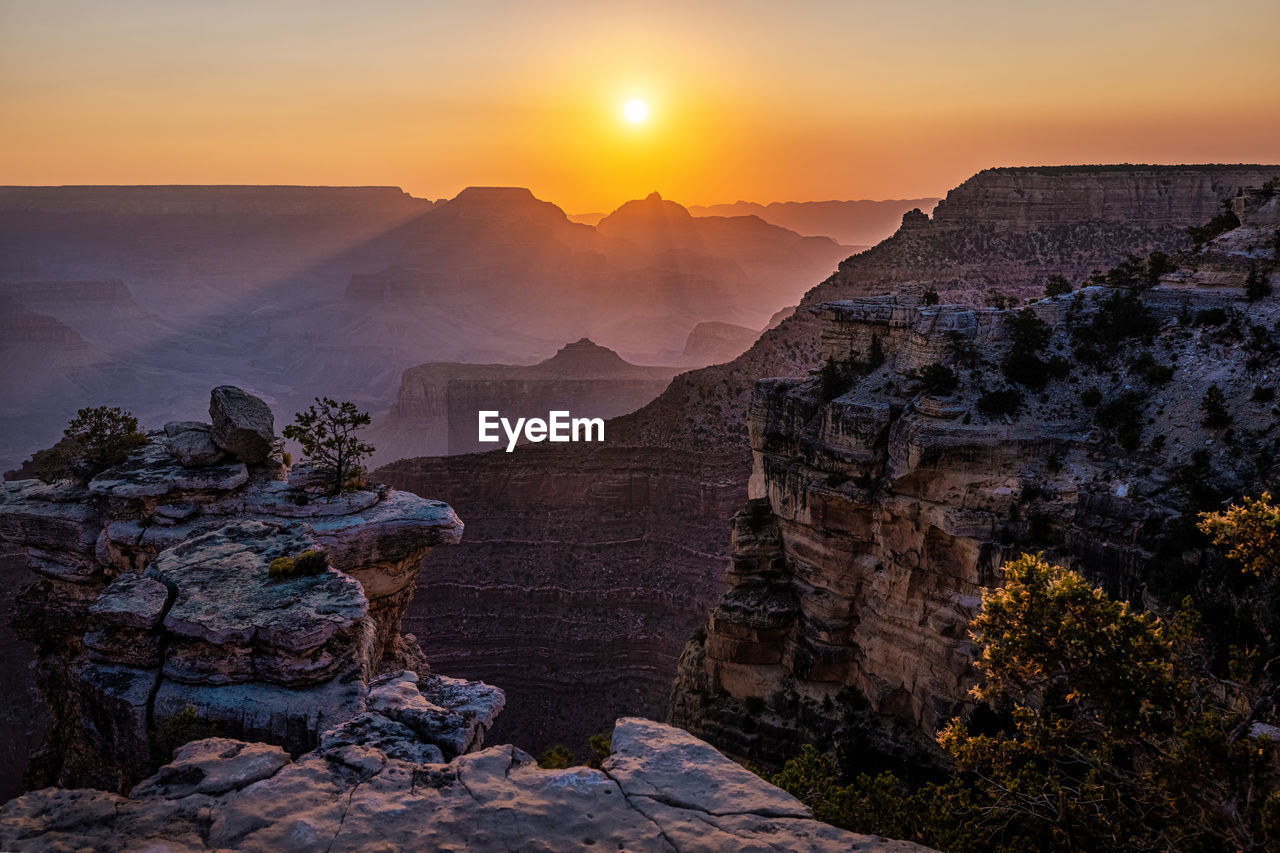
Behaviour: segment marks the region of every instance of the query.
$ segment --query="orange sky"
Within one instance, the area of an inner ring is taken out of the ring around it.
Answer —
[[[844,2],[455,2],[118,2],[94,0],[0,0],[0,183],[227,183],[392,184],[433,199],[475,184],[519,184],[573,212],[605,210],[655,189],[681,202],[904,197],[939,194],[987,165],[1096,162],[1280,162],[1280,4],[1273,0],[1129,2]],[[632,96],[648,101],[651,118],[639,126],[624,121],[621,107]]]

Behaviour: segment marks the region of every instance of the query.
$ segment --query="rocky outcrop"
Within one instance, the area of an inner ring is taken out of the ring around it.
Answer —
[[[0,808],[0,845],[9,850],[100,850],[164,849],[172,852],[238,849],[246,851],[451,850],[488,851],[621,849],[643,851],[787,850],[928,853],[917,845],[845,832],[814,820],[807,807],[683,732],[641,719],[619,719],[612,738],[612,754],[599,769],[541,770],[529,755],[511,746],[492,747],[445,764],[424,751],[416,732],[375,708],[325,735],[317,749],[294,760],[281,748],[220,738],[192,742],[177,751],[172,762],[124,796],[93,790],[45,790],[26,795]]]
[[[92,785],[121,791],[144,774],[172,731],[185,726],[282,745],[295,754],[314,747],[321,733],[361,713],[371,703],[393,700],[393,688],[369,689],[377,672],[413,664],[422,680],[417,703],[402,709],[411,718],[434,715],[433,723],[415,728],[449,756],[478,746],[503,700],[500,690],[430,676],[412,640],[400,637],[400,627],[421,559],[436,545],[458,543],[463,525],[448,505],[385,488],[329,498],[288,482],[289,471],[278,455],[257,461],[264,446],[272,452],[271,415],[264,402],[230,385],[214,391],[211,419],[224,425],[222,448],[254,459],[185,453],[184,435],[214,442],[207,424],[173,422],[120,465],[102,472],[86,485],[9,481],[0,494],[0,537],[25,548],[36,579],[18,595],[16,628],[36,646],[38,683],[54,720],[49,738],[31,773],[34,784]],[[333,566],[305,576],[278,575],[271,563],[318,548]]]
[[[219,386],[211,391],[210,414],[212,425],[210,436],[213,443],[245,462],[252,464],[263,462],[270,453],[275,440],[273,416],[268,406],[261,400],[233,386]]]
[[[754,464],[748,506],[734,517],[728,592],[684,652],[672,697],[671,719],[735,756],[777,766],[806,742],[830,742],[852,687],[875,709],[929,733],[966,708],[973,675],[968,627],[984,588],[998,584],[1003,563],[1023,552],[1044,551],[1053,561],[1080,570],[1118,597],[1149,603],[1222,595],[1187,529],[1195,511],[1274,482],[1279,434],[1270,392],[1280,366],[1274,331],[1280,318],[1280,298],[1244,299],[1237,259],[1250,256],[1266,276],[1275,265],[1274,250],[1245,249],[1239,234],[1227,233],[1200,252],[1177,255],[1179,270],[1131,303],[1110,287],[1090,287],[1030,307],[1052,330],[1044,390],[1011,386],[1024,400],[1015,413],[991,412],[979,402],[1005,384],[996,367],[1007,357],[1012,312],[947,305],[924,307],[889,296],[831,302],[813,308],[822,321],[822,357],[837,364],[865,358],[876,339],[887,360],[838,389],[817,377],[762,380],[755,389],[749,421]],[[1149,316],[1149,332],[1131,334],[1112,355],[1086,360],[1079,333],[1137,321]],[[953,392],[932,393],[920,384],[920,369],[939,363],[954,370],[960,383]],[[1211,384],[1223,390],[1231,424],[1205,425],[1201,402]],[[1270,199],[1241,211],[1244,222],[1270,222]],[[1193,580],[1173,581],[1169,564],[1186,565]]]

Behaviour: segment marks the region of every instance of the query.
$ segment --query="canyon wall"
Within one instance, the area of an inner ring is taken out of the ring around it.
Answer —
[[[809,292],[800,308],[733,362],[678,375],[664,393],[642,410],[609,422],[606,449],[517,448],[517,452],[403,461],[379,470],[376,476],[401,488],[444,497],[470,521],[467,543],[440,556],[422,575],[423,600],[448,599],[458,630],[430,641],[433,654],[467,677],[488,677],[515,690],[537,691],[539,702],[522,701],[506,736],[533,750],[564,739],[581,749],[581,738],[610,715],[647,712],[665,701],[663,679],[676,674],[671,662],[677,639],[701,603],[720,596],[730,552],[728,519],[745,497],[752,465],[747,439],[747,413],[752,386],[762,376],[803,375],[820,364],[820,319],[809,309],[828,301],[888,292],[901,293],[906,311],[928,286],[979,306],[989,287],[1015,296],[1042,293],[1046,275],[1063,273],[1074,281],[1120,262],[1129,252],[1173,251],[1188,244],[1182,227],[1201,223],[1200,210],[1221,208],[1218,185],[1187,166],[1188,178],[1167,178],[1158,171],[1138,170],[1129,177],[1137,185],[1166,180],[1187,208],[1180,220],[1148,227],[1141,218],[1150,212],[1142,192],[1105,221],[1084,220],[1068,226],[1057,212],[1042,210],[1043,225],[1014,233],[1004,227],[1005,203],[971,209],[965,229],[937,227],[923,214],[879,246],[847,259],[835,274]],[[1067,195],[1084,170],[993,170],[971,179],[974,184],[992,181],[1014,195],[1030,180]],[[497,601],[519,602],[526,593],[539,596],[562,575],[582,590],[550,620],[491,606]],[[655,609],[635,630],[608,616],[595,621],[588,613],[613,614],[615,601],[633,596],[656,601],[669,589],[679,590],[679,610]],[[635,490],[619,485],[660,483],[666,493],[706,496],[697,502],[631,504]],[[574,677],[591,688],[566,693],[560,686],[568,659]],[[1245,170],[1242,176],[1260,184],[1280,167]],[[646,673],[619,691],[617,674]],[[655,657],[647,637],[663,636],[662,652]],[[528,489],[528,501],[515,500],[519,485]],[[629,631],[637,640],[618,644]],[[537,574],[556,566],[550,579]]]
[[[1243,287],[1250,266],[1280,288],[1274,220],[1280,199],[1270,198],[1240,211],[1245,224],[1197,253],[1175,254],[1177,269],[1131,303],[1131,292],[1100,286],[1037,302],[1029,309],[1053,331],[1046,355],[1063,359],[1043,389],[1012,386],[1025,400],[1015,414],[984,413],[983,395],[1004,386],[995,368],[1008,355],[1013,312],[955,306],[918,306],[887,295],[817,305],[823,357],[836,365],[866,355],[877,340],[886,360],[836,389],[829,378],[763,379],[756,387],[748,419],[754,464],[748,505],[733,520],[727,593],[683,654],[671,704],[671,720],[742,759],[778,766],[805,742],[829,743],[853,688],[876,710],[930,734],[968,705],[973,673],[968,627],[984,588],[998,584],[1001,564],[1023,552],[1040,552],[1102,584],[1109,594],[1136,602],[1179,601],[1186,594],[1208,609],[1221,597],[1187,521],[1225,496],[1251,495],[1280,481],[1280,429],[1271,395],[1280,372],[1280,294],[1251,299]],[[1080,354],[1081,332],[1117,323],[1148,317],[1145,329],[1091,365]],[[1201,401],[1210,385],[1222,389],[1231,423],[1205,427]],[[920,369],[940,363],[954,370],[960,385],[947,393],[921,386]]]

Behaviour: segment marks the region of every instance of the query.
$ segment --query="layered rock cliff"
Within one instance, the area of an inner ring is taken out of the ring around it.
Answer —
[[[17,632],[35,645],[37,682],[53,719],[50,733],[29,774],[32,784],[90,785],[124,791],[152,766],[156,745],[182,725],[282,745],[296,754],[316,746],[322,733],[365,709],[370,679],[385,669],[415,665],[424,680],[420,686],[453,725],[437,745],[450,755],[479,744],[503,702],[501,691],[470,684],[456,703],[437,696],[454,688],[421,667],[421,652],[400,634],[401,617],[412,595],[419,563],[434,546],[458,542],[463,526],[448,505],[385,488],[328,498],[308,485],[316,479],[304,468],[289,470],[280,457],[270,412],[260,400],[227,386],[214,391],[210,424],[171,422],[121,464],[101,472],[85,485],[20,480],[5,483],[0,494],[0,537],[25,549],[34,579],[17,595]],[[315,549],[326,554],[332,566],[302,577],[276,576],[271,564]]]
[[[662,707],[687,626],[702,621],[697,611],[720,596],[730,551],[728,520],[745,497],[752,464],[746,422],[750,389],[761,376],[802,374],[819,365],[820,323],[809,309],[826,301],[900,291],[906,304],[935,282],[944,300],[967,295],[980,305],[990,287],[1009,294],[1041,293],[1049,273],[1079,279],[1121,261],[1130,251],[1175,250],[1189,242],[1181,227],[1203,223],[1202,213],[1236,191],[1215,169],[1118,171],[1141,192],[1107,197],[1108,219],[1065,222],[1069,217],[1043,204],[1028,207],[1026,216],[1042,217],[1038,226],[1008,234],[1008,209],[1032,183],[1069,201],[1094,170],[990,170],[970,180],[971,189],[990,182],[1013,199],[968,207],[966,228],[936,227],[926,215],[879,246],[846,260],[837,273],[807,293],[802,307],[731,363],[682,374],[648,407],[608,423],[605,448],[518,447],[516,452],[400,462],[380,469],[376,476],[398,487],[444,498],[459,509],[471,524],[463,546],[437,554],[421,579],[425,599],[447,603],[455,630],[430,637],[433,655],[462,676],[491,679],[538,701],[517,701],[500,724],[517,744],[537,751],[564,739],[581,752],[585,736],[613,717]],[[1183,210],[1178,220],[1145,225],[1151,187],[1163,187]],[[630,626],[616,602],[635,600],[646,616]],[[1244,176],[1261,183],[1280,169],[1244,169]],[[531,597],[549,607],[552,618],[522,604]],[[562,685],[568,674],[583,687],[567,691]],[[1081,204],[1064,202],[1066,209],[1087,216]],[[425,630],[411,609],[412,631]]]
[[[823,376],[762,380],[755,388],[749,420],[754,465],[748,506],[734,517],[728,592],[683,654],[670,708],[673,721],[738,757],[777,765],[808,741],[829,742],[852,687],[876,709],[928,733],[965,708],[973,676],[967,628],[983,588],[998,584],[1001,564],[1022,552],[1044,551],[1053,561],[1082,571],[1116,596],[1151,603],[1190,595],[1221,618],[1226,612],[1187,519],[1226,496],[1255,493],[1280,481],[1280,429],[1273,397],[1280,366],[1280,296],[1245,291],[1248,275],[1280,288],[1275,255],[1277,198],[1253,194],[1236,206],[1244,225],[1196,253],[1180,253],[1157,286],[1090,287],[1030,306],[1049,334],[1044,353],[1014,350],[1028,315],[950,305],[924,307],[888,295],[826,303],[813,308],[822,325]],[[1009,358],[1039,359],[1041,375],[1009,383],[998,374]],[[994,406],[999,392],[1023,399],[1016,409]],[[958,385],[937,384],[937,364],[952,371]],[[1210,416],[1211,386],[1222,392],[1222,413]],[[839,364],[855,364],[855,377],[843,380],[834,370]],[[885,354],[882,366],[866,361],[877,346]]]

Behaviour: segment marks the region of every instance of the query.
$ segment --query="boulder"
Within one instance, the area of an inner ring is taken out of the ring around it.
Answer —
[[[210,412],[212,423],[211,435],[214,444],[232,454],[240,460],[249,464],[264,463],[272,451],[276,438],[274,432],[274,418],[268,405],[259,398],[235,386],[219,386],[211,391]]]
[[[164,442],[169,451],[186,467],[202,467],[219,463],[224,459],[224,452],[214,443],[209,428],[194,429],[168,434],[169,428],[173,424],[166,424],[167,435]]]

